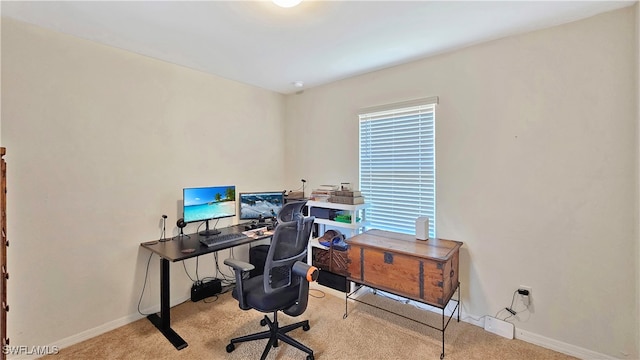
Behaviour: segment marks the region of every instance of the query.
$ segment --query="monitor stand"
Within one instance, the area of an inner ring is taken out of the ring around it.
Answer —
[[[175,240],[175,238],[182,239],[185,237],[190,238],[190,236],[186,234],[184,234],[183,229],[184,228],[180,228],[180,232],[179,235],[174,238]]]
[[[201,230],[198,234],[202,236],[208,236],[217,235],[221,233],[221,231],[217,229],[210,229],[209,226],[209,220],[206,220],[206,229],[202,231]]]

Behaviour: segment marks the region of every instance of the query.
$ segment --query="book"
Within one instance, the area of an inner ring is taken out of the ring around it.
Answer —
[[[355,197],[339,196],[333,196],[328,199],[329,202],[336,203],[355,205],[358,204],[364,204],[364,197],[360,196]]]
[[[352,197],[358,197],[362,196],[360,191],[336,191],[335,195],[337,196]]]

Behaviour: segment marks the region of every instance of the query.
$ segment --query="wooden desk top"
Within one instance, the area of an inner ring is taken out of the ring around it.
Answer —
[[[349,244],[392,251],[396,253],[403,253],[407,255],[431,259],[439,261],[446,261],[462,246],[463,242],[441,239],[417,240],[414,235],[404,234],[381,230],[373,229],[345,240]]]
[[[227,241],[208,247],[199,242],[201,238],[205,238],[208,236],[202,236],[196,233],[167,239],[167,241],[149,241],[141,243],[140,246],[149,250],[157,254],[162,258],[166,259],[173,262],[180,261],[190,258],[203,255],[225,249],[269,238],[273,235],[273,231],[268,231],[260,236],[256,235],[239,240],[231,241]],[[220,235],[232,233],[240,233],[244,232],[244,224],[217,229],[221,231]]]

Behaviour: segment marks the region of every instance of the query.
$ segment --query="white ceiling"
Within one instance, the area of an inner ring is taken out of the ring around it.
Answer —
[[[91,1],[1,2],[2,15],[169,62],[285,94],[298,91],[293,82],[304,81],[303,89],[464,47],[481,42],[573,21],[611,10],[633,5],[636,1],[306,1],[294,8],[282,9],[267,1]]]

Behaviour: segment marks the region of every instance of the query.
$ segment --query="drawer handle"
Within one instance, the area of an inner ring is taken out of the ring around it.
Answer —
[[[391,253],[385,252],[384,255],[384,263],[389,264],[393,264],[393,254]]]
[[[450,277],[453,277],[455,273],[456,272],[452,269],[450,273]]]

